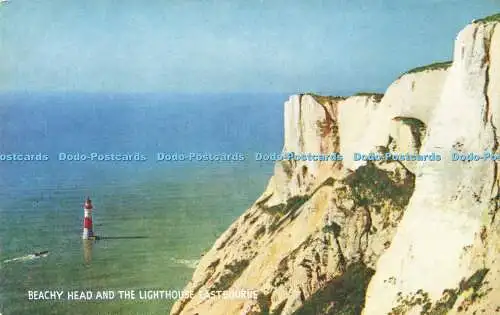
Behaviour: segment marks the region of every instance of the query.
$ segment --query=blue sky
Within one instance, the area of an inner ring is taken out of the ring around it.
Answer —
[[[186,0],[182,1],[138,0],[11,0],[9,4],[0,6],[0,91],[152,92],[204,93],[209,92],[270,92],[291,93],[311,91],[329,94],[347,94],[359,91],[383,91],[401,72],[420,65],[450,59],[456,33],[473,19],[500,12],[499,0],[334,0],[330,1],[252,0],[233,1],[211,0]]]

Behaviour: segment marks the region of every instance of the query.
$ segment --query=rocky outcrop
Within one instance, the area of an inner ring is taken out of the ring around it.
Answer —
[[[499,251],[498,200],[498,167],[496,161],[464,162],[449,162],[450,151],[469,152],[498,151],[496,128],[500,106],[500,35],[494,18],[468,25],[457,38],[453,63],[436,65],[411,71],[397,79],[383,95],[362,93],[351,97],[327,97],[310,94],[292,96],[285,104],[285,135],[283,152],[298,155],[312,153],[316,158],[276,161],[274,173],[261,197],[229,227],[200,261],[186,289],[193,292],[193,296],[177,301],[170,314],[402,314],[439,314],[481,311],[491,313],[499,310],[499,269],[497,261]],[[353,158],[356,153],[384,154],[388,152],[423,154],[434,152],[444,157],[441,161],[428,162],[383,160],[357,161]],[[235,299],[208,297],[207,292],[244,290],[255,290],[256,297]]]

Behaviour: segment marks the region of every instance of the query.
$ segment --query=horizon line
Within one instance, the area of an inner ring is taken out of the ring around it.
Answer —
[[[56,96],[65,95],[97,95],[120,96],[173,96],[185,96],[208,95],[218,96],[227,95],[296,95],[315,94],[325,96],[338,96],[347,97],[355,95],[360,92],[359,90],[331,91],[325,91],[309,89],[305,89],[301,91],[191,91],[193,92],[185,91],[87,91],[83,90],[57,91],[50,90],[46,91],[42,90],[10,90],[4,91],[0,90],[0,96],[17,95],[44,95],[48,96],[52,95]],[[364,91],[367,93],[378,93],[385,94],[386,90],[373,89]]]

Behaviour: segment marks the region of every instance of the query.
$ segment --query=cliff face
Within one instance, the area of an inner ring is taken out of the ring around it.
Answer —
[[[265,191],[255,204],[230,226],[202,258],[186,288],[194,293],[194,297],[177,301],[170,314],[360,314],[364,306],[364,314],[444,314],[449,310],[456,312],[479,310],[497,311],[500,281],[496,260],[499,255],[499,230],[497,217],[498,167],[496,161],[450,162],[451,152],[496,152],[498,147],[496,129],[500,107],[500,32],[494,32],[498,23],[481,21],[467,26],[457,38],[453,64],[405,74],[391,85],[383,96],[362,94],[346,98],[311,95],[294,95],[285,104],[285,127],[284,152],[307,153],[340,153],[344,160],[328,161],[276,161],[274,173]],[[444,159],[438,162],[353,161],[355,152],[439,153]],[[200,292],[248,289],[258,291],[258,299],[230,299],[204,298]]]
[[[498,223],[496,219],[498,187],[498,167],[496,161],[456,162],[446,159],[440,163],[423,163],[419,165],[419,176],[416,180],[416,188],[390,247],[377,263],[377,272],[369,286],[365,314],[384,314],[398,311],[402,314],[409,310],[415,311],[429,308],[429,302],[440,300],[457,310],[465,310],[468,303],[482,296],[481,309],[485,309],[488,314],[495,312],[500,304],[498,297],[498,274],[494,262],[498,256]],[[444,156],[449,156],[451,152],[496,152],[498,148],[498,136],[496,130],[499,121],[500,99],[500,32],[496,31],[498,23],[475,23],[466,27],[459,35],[455,43],[454,60],[446,78],[439,101],[435,103],[428,126],[428,132],[423,149],[440,153]],[[478,288],[463,288],[465,282],[473,276],[478,277]],[[490,291],[479,288],[485,283]],[[422,303],[414,303],[417,297],[421,297]],[[472,309],[465,313],[472,314]],[[454,301],[460,298],[462,302]]]

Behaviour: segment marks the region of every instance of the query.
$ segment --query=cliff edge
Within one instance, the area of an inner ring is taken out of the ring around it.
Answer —
[[[436,64],[407,72],[391,84],[384,95],[363,93],[345,98],[307,94],[291,96],[284,106],[285,135],[283,152],[294,152],[296,159],[276,161],[274,173],[261,197],[229,227],[202,258],[186,288],[195,295],[177,301],[170,314],[375,314],[471,314],[475,311],[491,314],[500,311],[499,223],[496,214],[498,207],[498,161],[450,161],[451,153],[485,152],[498,153],[497,127],[500,117],[500,36],[498,15],[472,22],[456,38],[453,62]],[[427,161],[403,161],[391,159],[353,160],[355,153],[382,157],[391,151],[427,157]],[[256,292],[251,298],[218,298],[209,292],[248,290]],[[298,158],[307,153],[319,154],[316,159]]]

